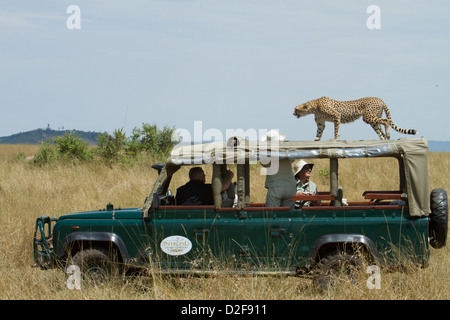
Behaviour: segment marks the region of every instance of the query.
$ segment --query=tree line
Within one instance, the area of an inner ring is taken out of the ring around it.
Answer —
[[[173,148],[179,141],[173,140],[173,135],[175,131],[174,127],[165,126],[161,129],[154,124],[143,123],[141,128],[135,127],[132,131],[131,135],[127,137],[123,129],[117,129],[111,134],[106,132],[100,133],[97,137],[97,145],[89,148],[89,142],[84,140],[73,131],[66,133],[62,136],[57,136],[41,142],[39,149],[33,160],[34,164],[38,166],[59,162],[74,162],[97,161],[103,161],[109,164],[124,162],[131,162],[137,159],[143,154],[152,156],[155,160],[164,161],[168,156]]]

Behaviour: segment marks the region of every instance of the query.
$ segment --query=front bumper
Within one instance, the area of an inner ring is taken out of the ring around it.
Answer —
[[[51,218],[47,216],[42,216],[36,219],[35,230],[33,240],[33,257],[36,265],[43,269],[47,269],[53,267],[55,259],[54,258],[53,242],[52,241],[53,237],[52,230],[52,222],[57,221],[57,218]]]

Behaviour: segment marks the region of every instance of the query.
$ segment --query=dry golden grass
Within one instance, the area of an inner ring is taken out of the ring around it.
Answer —
[[[313,288],[311,279],[291,277],[233,276],[220,275],[208,278],[166,278],[143,275],[114,280],[102,286],[96,287],[83,286],[81,290],[69,290],[66,285],[66,276],[62,270],[54,269],[45,271],[32,267],[32,241],[35,219],[43,214],[54,217],[73,212],[104,208],[109,201],[118,207],[140,207],[148,194],[156,177],[156,171],[150,168],[150,160],[141,162],[134,166],[115,166],[111,168],[97,163],[70,165],[62,164],[39,168],[24,160],[15,159],[21,151],[28,157],[37,152],[38,146],[0,145],[0,299],[246,299],[449,299],[450,269],[450,257],[448,247],[438,250],[431,249],[430,264],[428,268],[403,272],[382,273],[381,290],[370,290],[364,285],[360,287],[345,284],[327,292],[320,292]],[[344,186],[344,196],[350,200],[362,200],[361,192],[368,189],[395,189],[398,184],[395,162],[363,159],[356,159],[340,164],[340,184]],[[429,171],[431,188],[441,187],[450,190],[449,180],[450,153],[429,153]],[[252,202],[263,202],[265,198],[264,178],[257,173],[259,169],[256,165],[252,172]],[[322,191],[328,189],[328,180],[318,173],[328,167],[328,160],[315,161],[312,179]],[[186,182],[188,169],[183,167],[173,182],[172,190]],[[371,171],[366,170],[366,161],[374,161],[375,168]]]

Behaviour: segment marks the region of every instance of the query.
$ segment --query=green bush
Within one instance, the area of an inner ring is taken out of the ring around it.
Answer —
[[[172,136],[176,128],[171,128],[166,126],[161,130],[155,125],[143,123],[142,128],[134,128],[131,136],[127,138],[122,129],[116,129],[112,135],[105,132],[98,136],[98,146],[96,152],[102,159],[108,162],[116,162],[120,161],[127,162],[131,159],[133,159],[143,152],[150,154],[154,159],[165,159],[170,153],[173,147],[177,142],[172,141]]]
[[[91,159],[91,155],[88,149],[88,142],[83,141],[74,131],[69,133],[65,133],[64,136],[57,136],[54,138],[47,139],[47,141],[41,143],[39,150],[33,159],[33,164],[40,166],[53,163],[59,161],[67,161],[71,162],[84,161]]]
[[[24,152],[21,152],[19,153],[13,157],[13,160],[16,161],[22,161],[26,159],[26,156]]]
[[[134,128],[132,132],[132,134],[125,142],[124,149],[125,147],[125,152],[128,156],[132,157],[136,157],[143,151],[144,147],[142,143],[141,142],[141,130],[138,128]]]
[[[57,146],[57,150],[60,158],[65,156],[69,160],[75,160],[75,159],[83,161],[89,159],[90,155],[88,151],[88,142],[83,140],[74,132],[66,133],[65,132],[64,136],[58,136],[53,139],[54,144]]]
[[[107,162],[116,162],[120,160],[122,156],[121,152],[122,152],[124,144],[125,144],[126,136],[122,129],[116,129],[112,135],[106,133],[101,133],[98,137],[98,142],[97,153],[101,158]]]
[[[162,130],[158,129],[157,124],[151,125],[144,122],[141,130],[135,128],[136,132],[140,132],[140,140],[143,150],[149,153],[154,157],[158,159],[165,159],[170,153],[172,149],[178,142],[172,140],[173,134],[175,132],[175,128],[173,127],[164,126]]]
[[[43,142],[42,141],[38,151],[38,153],[34,156],[33,161],[33,163],[38,166],[40,166],[50,164],[56,162],[59,157],[58,156],[58,152],[56,146],[51,143],[51,139],[46,140],[48,141]]]
[[[133,162],[143,153],[151,157],[156,161],[164,161],[178,142],[171,139],[176,128],[165,126],[161,129],[154,125],[143,123],[142,128],[134,128],[131,136],[127,138],[122,128],[115,130],[112,135],[106,132],[98,134],[96,147],[88,148],[88,142],[84,141],[73,132],[67,133],[63,136],[59,136],[42,143],[40,148],[33,161],[37,165],[49,164],[58,161],[66,161],[73,162],[100,159],[110,164],[120,162],[128,164]]]

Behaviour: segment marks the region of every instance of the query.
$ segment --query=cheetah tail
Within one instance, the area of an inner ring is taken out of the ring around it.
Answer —
[[[386,104],[384,104],[383,107],[383,109],[385,113],[390,125],[394,130],[403,134],[408,134],[415,135],[419,132],[413,129],[406,129],[400,128],[394,124],[391,117],[390,112]]]

